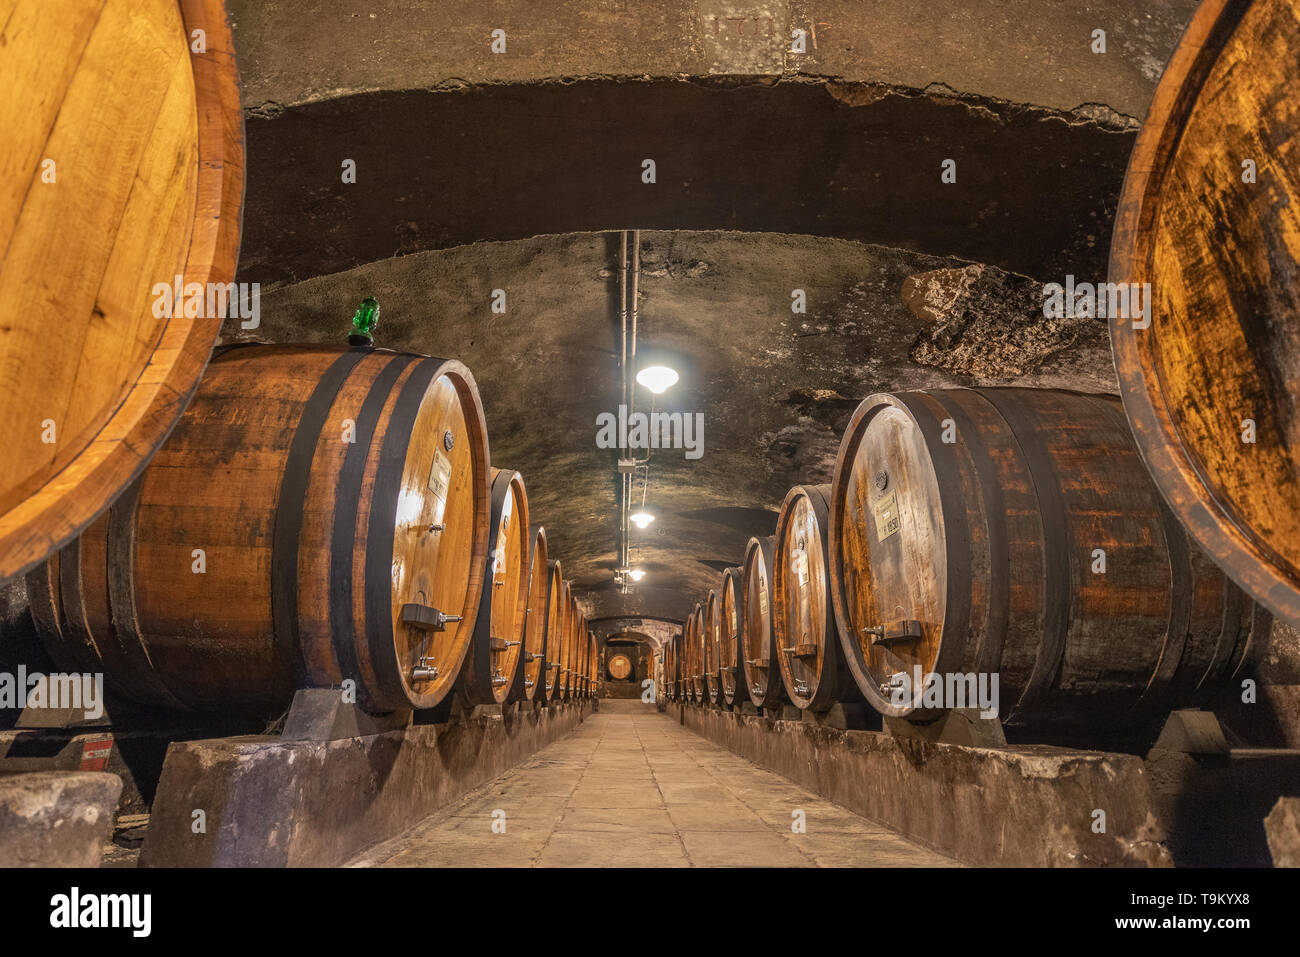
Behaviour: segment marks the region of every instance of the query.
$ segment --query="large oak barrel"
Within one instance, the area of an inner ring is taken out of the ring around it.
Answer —
[[[705,699],[705,637],[703,603],[697,602],[688,620],[687,650],[689,670],[689,698],[693,703],[702,704]]]
[[[774,548],[772,628],[785,694],[801,710],[826,711],[836,702],[855,701],[859,698],[843,658],[831,604],[828,550],[830,485],[793,487],[784,500],[778,518]]]
[[[220,0],[110,0],[94,4],[10,0],[0,18],[0,124],[6,141],[0,153],[0,227],[5,249],[0,262],[0,422],[4,423],[4,453],[0,457],[0,581],[22,574],[88,526],[143,468],[177,420],[196,387],[224,316],[169,308],[154,287],[206,290],[234,279],[240,233],[244,171],[242,111],[230,32]],[[205,46],[193,50],[191,33],[204,30]]]
[[[576,648],[577,634],[580,627],[580,612],[570,581],[569,606],[563,656],[563,673],[562,694],[563,700],[572,700],[575,694],[576,682]]]
[[[561,655],[566,619],[566,601],[567,593],[559,560],[550,560],[548,565],[547,622],[543,668],[544,684],[540,692],[544,701],[559,700],[561,687],[560,681]]]
[[[585,698],[587,690],[587,681],[588,649],[589,633],[587,628],[585,613],[579,612],[579,626],[575,640],[575,648],[576,698],[580,699]]]
[[[723,702],[728,706],[733,707],[749,700],[745,681],[743,657],[743,644],[740,639],[743,607],[740,599],[742,594],[741,569],[735,567],[724,570],[719,592],[720,654],[720,674]]]
[[[460,679],[460,691],[467,703],[488,705],[523,699],[523,647],[529,595],[528,567],[530,544],[527,495],[522,477],[518,472],[492,468],[489,531],[490,550],[483,571],[483,589],[470,648],[466,656]]]
[[[763,538],[752,537],[747,544],[742,569],[743,608],[741,617],[743,642],[742,661],[748,697],[759,708],[772,708],[785,700],[783,682],[780,676],[779,653],[775,645],[775,631],[772,626],[771,576],[774,565],[775,535]]]
[[[551,700],[565,700],[567,696],[568,681],[567,677],[569,645],[574,621],[574,607],[570,580],[563,580],[560,595],[560,629],[556,635],[553,650],[548,637],[548,666],[553,667],[554,675],[549,696]]]
[[[618,653],[611,656],[607,663],[607,669],[611,679],[621,681],[629,680],[633,670],[632,663],[626,654]]]
[[[594,635],[588,627],[584,632],[585,636],[584,647],[583,669],[584,677],[583,694],[584,698],[590,698],[592,694],[593,683],[595,678],[593,664]]]
[[[373,711],[432,707],[451,690],[462,665],[478,608],[488,544],[487,434],[477,390],[469,372],[458,362],[381,350],[299,346],[246,346],[227,350],[214,359],[193,402],[141,478],[93,526],[28,576],[43,637],[51,652],[83,671],[102,671],[119,692],[144,704],[265,717],[281,713],[298,687],[356,684],[358,702]]]
[[[1162,495],[1191,535],[1236,582],[1292,625],[1300,626],[1300,163],[1300,3],[1295,0],[1207,0],[1201,3],[1159,85],[1130,161],[1115,224],[1109,271],[1110,283],[1150,284],[1149,316],[1111,315],[1112,345],[1123,401],[1137,444]]]
[[[678,699],[686,703],[693,699],[693,673],[694,614],[693,609],[684,619],[679,647],[680,662],[678,670],[679,675],[678,692]]]
[[[916,675],[970,676],[952,685],[973,708],[982,676],[998,675],[1001,718],[1009,723],[1102,730],[1199,700],[1248,667],[1268,632],[1270,617],[1244,595],[1188,539],[1157,493],[1136,452],[1118,401],[1113,397],[1034,389],[957,389],[872,395],[855,412],[839,450],[831,503],[831,546],[835,612],[851,669],[867,699],[885,715],[934,717],[936,703],[949,706],[959,702],[924,698]],[[900,672],[911,679],[911,695],[889,688]]]
[[[719,704],[722,699],[720,678],[721,650],[720,623],[720,605],[717,589],[710,589],[704,602],[703,619],[705,637],[704,648],[704,677],[706,701],[710,704]]]
[[[550,589],[552,570],[548,561],[548,542],[545,527],[537,526],[531,534],[532,543],[527,579],[528,595],[521,675],[523,699],[545,701],[545,684],[544,671],[546,634],[551,610]]]
[[[675,679],[674,674],[674,662],[676,650],[676,636],[674,635],[664,643],[662,654],[662,679],[658,689],[666,700],[674,700]]]
[[[581,651],[582,637],[585,631],[584,616],[576,598],[576,593],[572,593],[572,625],[568,641],[567,689],[566,694],[567,700],[575,700],[580,696],[581,686]]]
[[[665,647],[664,658],[664,697],[670,701],[676,701],[678,697],[680,650],[680,633],[671,636]]]

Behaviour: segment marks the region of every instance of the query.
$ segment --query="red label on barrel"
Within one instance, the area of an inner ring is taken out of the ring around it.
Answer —
[[[80,771],[102,771],[106,770],[114,741],[110,738],[87,741],[84,743],[80,766]]]

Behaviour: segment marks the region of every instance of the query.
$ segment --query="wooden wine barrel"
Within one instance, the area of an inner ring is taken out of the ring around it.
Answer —
[[[689,699],[696,704],[702,704],[705,699],[705,637],[703,603],[697,603],[691,614],[689,621],[688,650],[688,662],[690,671],[689,682]]]
[[[553,664],[555,672],[551,694],[552,699],[562,701],[567,699],[568,681],[569,644],[574,623],[574,607],[570,581],[563,580],[560,601],[560,629],[555,642],[554,656],[552,658],[548,640],[548,664]]]
[[[491,547],[484,564],[482,593],[470,647],[460,675],[460,692],[466,703],[492,705],[523,699],[523,648],[529,596],[528,568],[530,545],[527,496],[524,482],[519,472],[491,468],[489,540]]]
[[[704,602],[703,621],[705,639],[704,646],[704,672],[705,696],[707,703],[716,705],[721,702],[720,663],[721,646],[720,635],[720,608],[717,589],[710,589]]]
[[[205,289],[233,281],[240,237],[244,168],[243,123],[233,45],[220,0],[110,0],[104,4],[9,0],[0,19],[0,124],[6,135],[0,155],[0,315],[0,421],[5,422],[4,453],[0,457],[0,581],[23,574],[86,528],[141,470],[172,428],[192,395],[219,331],[223,315],[170,313],[153,287]],[[203,29],[207,42],[201,53],[191,50],[190,33]]]
[[[1201,3],[1161,81],[1130,161],[1115,224],[1109,270],[1110,283],[1150,283],[1150,317],[1111,316],[1111,340],[1123,401],[1136,442],[1164,499],[1193,537],[1232,579],[1293,626],[1300,626],[1300,275],[1300,70],[1300,2],[1296,0],[1207,0]]]
[[[577,601],[575,592],[573,596],[573,610],[572,627],[569,638],[568,655],[568,688],[567,695],[569,700],[577,700],[580,696],[581,674],[581,656],[580,651],[582,635],[585,628],[583,613]]]
[[[576,700],[581,697],[582,683],[582,645],[585,632],[585,618],[574,596],[574,626],[570,639],[570,647],[569,696],[570,700]]]
[[[731,708],[749,700],[745,679],[743,645],[740,635],[743,628],[742,617],[743,609],[741,598],[743,594],[740,568],[735,567],[724,570],[719,591],[720,647],[720,673],[723,702]]]
[[[743,642],[741,651],[747,694],[756,707],[769,708],[777,706],[785,700],[784,684],[780,676],[779,656],[775,644],[775,631],[772,626],[771,576],[774,565],[775,535],[763,538],[751,538],[747,544],[742,570],[743,607],[741,617]]]
[[[625,654],[619,653],[610,657],[607,667],[609,675],[612,679],[622,681],[628,679],[633,670],[632,664]]]
[[[693,610],[684,618],[681,641],[679,647],[680,658],[679,673],[679,701],[688,702],[693,699],[694,621],[694,612]]]
[[[551,559],[548,563],[547,622],[543,667],[544,682],[540,692],[544,701],[560,700],[560,658],[566,619],[565,589],[560,561]]]
[[[586,635],[585,620],[580,612],[579,621],[579,627],[575,642],[575,698],[580,700],[585,697],[586,687]]]
[[[831,500],[831,568],[835,612],[851,669],[869,703],[886,715],[932,717],[915,674],[998,676],[1001,719],[1012,724],[1103,730],[1202,699],[1248,669],[1266,641],[1270,617],[1244,595],[1192,544],[1160,498],[1138,456],[1117,398],[1044,390],[1020,389],[957,389],[872,395],[855,412],[839,450]],[[912,676],[912,695],[890,691],[892,675]]]
[[[682,630],[675,635],[672,641],[672,652],[670,670],[670,684],[672,695],[672,700],[680,702],[685,699],[684,688],[686,675],[685,664],[685,642],[686,622],[683,622]]]
[[[593,651],[595,640],[593,634],[589,628],[585,633],[586,637],[584,645],[584,698],[591,698],[595,677],[593,665]]]
[[[488,542],[487,435],[477,389],[468,370],[458,362],[380,350],[301,346],[247,346],[226,350],[213,360],[195,398],[150,466],[103,517],[29,576],[29,589],[50,613],[39,616],[42,636],[49,649],[105,676],[124,695],[148,705],[264,717],[280,714],[297,688],[356,682],[359,703],[373,711],[432,707],[452,689],[466,653],[479,603]]]
[[[535,526],[530,537],[532,541],[527,578],[528,594],[521,674],[522,694],[525,700],[545,701],[545,686],[544,669],[547,626],[551,609],[550,590],[552,571],[548,561],[548,540],[544,526]]]
[[[772,621],[776,650],[786,697],[801,710],[826,711],[836,702],[856,701],[858,696],[841,651],[831,604],[828,550],[830,486],[795,486],[787,495],[779,512],[774,550]]]
[[[673,681],[671,673],[672,661],[674,650],[674,636],[667,639],[662,648],[662,670],[658,688],[666,700],[673,701]]]
[[[668,701],[678,701],[678,696],[680,661],[680,645],[681,635],[679,633],[672,636],[665,645],[664,660],[664,691]]]

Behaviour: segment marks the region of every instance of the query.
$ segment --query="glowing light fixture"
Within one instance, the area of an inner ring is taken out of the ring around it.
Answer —
[[[638,512],[630,515],[629,520],[639,528],[644,529],[655,520],[655,516],[647,512]]]
[[[634,569],[628,572],[629,577],[635,582],[639,582],[645,576],[646,572],[644,570]]]
[[[636,376],[637,382],[656,394],[661,394],[679,381],[679,374],[674,370],[665,366],[650,366],[639,371]]]

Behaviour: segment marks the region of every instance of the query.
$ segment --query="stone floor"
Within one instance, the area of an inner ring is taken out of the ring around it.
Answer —
[[[665,715],[649,710],[645,713],[596,713],[569,736],[408,831],[360,856],[349,866],[513,866],[674,867],[678,866],[853,867],[953,866],[957,864],[696,736]]]

